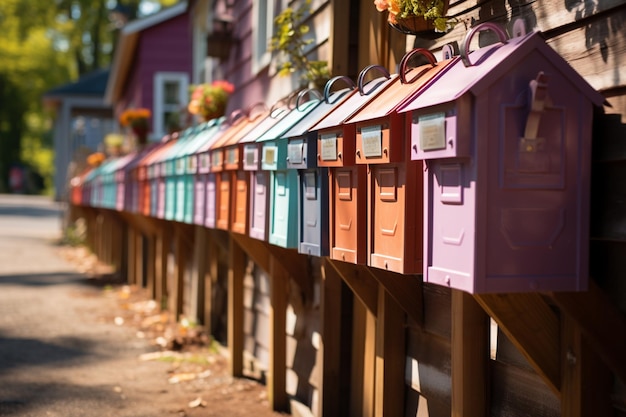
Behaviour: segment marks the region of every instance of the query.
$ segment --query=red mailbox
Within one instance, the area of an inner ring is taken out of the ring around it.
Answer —
[[[383,67],[372,65],[362,70],[358,79],[358,89],[332,110],[311,129],[318,131],[318,167],[329,167],[329,176],[330,258],[358,264],[366,264],[366,215],[367,211],[366,196],[366,165],[355,165],[356,137],[355,123],[344,123],[348,118],[365,105],[378,93],[386,88],[397,79],[397,75],[391,76]],[[372,70],[382,71],[385,75],[364,84],[365,77]]]
[[[400,114],[395,111],[404,102],[410,100],[435,76],[447,67],[452,59],[437,63],[435,57],[427,50],[420,48],[408,52],[401,61],[399,80],[394,82],[344,123],[356,123],[356,164],[368,164],[368,197],[369,205],[367,227],[367,265],[404,274],[422,273],[422,207],[423,203],[422,188],[423,165],[421,161],[411,161],[410,156],[410,121],[405,114]],[[425,56],[430,63],[407,70],[407,63],[417,55]]]
[[[592,106],[603,104],[603,97],[595,91],[536,33],[509,40],[497,25],[486,23],[476,27],[468,33],[461,51],[461,59],[455,62],[413,101],[399,110],[412,114],[412,158],[426,160],[424,218],[424,280],[473,293],[541,291],[568,291],[585,290],[588,279],[589,204]],[[476,32],[487,29],[500,36],[500,42],[469,53],[469,45]]]

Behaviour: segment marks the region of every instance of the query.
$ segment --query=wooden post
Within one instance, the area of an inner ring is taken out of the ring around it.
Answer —
[[[142,232],[140,229],[136,229],[135,238],[135,279],[134,284],[141,288],[143,287],[144,275],[144,237]]]
[[[205,293],[205,277],[207,270],[207,234],[206,229],[202,226],[195,226],[194,256],[193,261],[194,265],[191,284],[192,286],[191,290],[190,311],[193,319],[202,320],[204,317],[205,305],[204,307]]]
[[[213,336],[213,283],[217,282],[219,271],[219,248],[213,236],[212,231],[206,229],[205,233],[209,233],[207,241],[207,250],[208,260],[206,268],[207,272],[204,277],[204,319],[203,323],[208,334]]]
[[[489,318],[470,294],[452,289],[452,333],[451,337],[452,387],[452,417],[483,417],[487,415],[489,410],[488,401],[489,328]]]
[[[228,347],[230,355],[230,372],[232,376],[243,376],[243,354],[244,342],[243,319],[244,306],[243,301],[243,283],[245,271],[245,254],[239,245],[231,237],[229,248],[228,296]]]
[[[137,232],[133,226],[129,225],[127,232],[127,240],[128,244],[127,249],[128,262],[126,282],[130,285],[135,284],[136,280],[135,274],[137,269],[136,264],[137,260],[136,253],[136,238]]]
[[[156,299],[155,288],[155,278],[157,265],[156,264],[156,240],[157,240],[155,235],[147,236],[146,243],[144,250],[146,251],[146,284],[149,296],[153,299]]]
[[[269,271],[271,283],[270,288],[270,332],[269,347],[270,353],[268,383],[267,386],[270,406],[273,410],[280,411],[288,411],[289,401],[286,391],[286,318],[287,294],[289,279],[289,275],[275,256],[270,257],[270,271]]]
[[[406,318],[403,310],[390,294],[381,284],[378,293],[378,316],[376,322],[376,349],[375,382],[375,417],[384,417],[402,416],[404,412],[404,380],[406,350],[405,345],[405,326]]]
[[[177,226],[175,228],[175,271],[171,288],[171,301],[169,307],[170,311],[175,314],[176,321],[178,321],[183,311],[184,289],[184,276],[186,269],[187,256],[185,248],[183,233],[181,227]]]
[[[342,290],[341,277],[333,267],[329,265],[328,259],[326,258],[322,265],[321,300],[320,307],[322,340],[317,354],[322,367],[321,384],[319,388],[319,417],[344,417],[339,406],[342,402],[340,397],[341,383],[341,359],[342,315]]]
[[[155,270],[155,299],[162,309],[167,308],[167,285],[168,263],[168,259],[171,243],[171,234],[168,222],[163,222],[159,232],[156,236],[156,252],[155,261],[156,265]]]

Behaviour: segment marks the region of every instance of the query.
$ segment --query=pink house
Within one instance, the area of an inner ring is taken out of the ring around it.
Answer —
[[[185,1],[148,17],[129,22],[121,29],[113,60],[110,77],[106,88],[105,101],[113,106],[115,115],[119,116],[126,108],[147,108],[152,111],[150,140],[158,140],[170,130],[182,125],[184,121],[178,121],[180,110],[186,106],[192,69],[192,37],[189,15]]]

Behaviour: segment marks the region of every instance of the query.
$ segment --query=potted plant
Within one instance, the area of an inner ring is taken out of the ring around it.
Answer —
[[[234,87],[230,82],[219,80],[212,83],[195,85],[191,87],[191,98],[187,108],[189,113],[200,116],[205,121],[224,116],[229,98],[234,91]]]
[[[149,130],[149,120],[151,113],[149,109],[145,108],[131,108],[125,110],[120,116],[120,124],[124,127],[130,127],[132,131],[135,135],[137,140],[137,144],[142,145],[146,144]]]
[[[440,35],[450,30],[458,21],[454,18],[446,16],[449,4],[449,0],[373,0],[378,11],[383,12],[388,11],[388,23],[396,29],[404,33],[418,35],[429,32],[436,32]]]

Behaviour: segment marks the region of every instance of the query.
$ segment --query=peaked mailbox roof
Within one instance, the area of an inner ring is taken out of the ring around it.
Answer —
[[[284,133],[284,137],[290,138],[304,135],[335,107],[339,105],[350,96],[350,93],[354,93],[354,89],[347,88],[336,91],[330,95],[328,101],[326,99],[322,101],[313,109],[308,113],[309,114],[286,132]]]
[[[604,101],[603,96],[591,87],[559,54],[546,44],[540,32],[532,32],[524,36],[510,39],[503,43],[498,43],[484,47],[470,53],[468,57],[473,64],[466,67],[462,60],[456,60],[449,69],[436,78],[417,98],[399,108],[398,112],[404,112],[454,101],[469,91],[477,97],[495,80],[507,73],[513,67],[523,64],[523,60],[532,52],[543,54],[566,78],[574,83],[595,105],[600,106]]]
[[[268,130],[278,122],[289,113],[289,109],[280,107],[274,110],[253,129],[239,139],[238,143],[245,143],[254,142]],[[230,145],[231,143],[226,144]]]
[[[275,124],[256,140],[259,142],[282,138],[284,134],[301,120],[321,102],[317,99],[312,100],[308,101],[299,106],[297,106],[278,122]]]
[[[389,78],[385,77],[377,78],[364,85],[367,89],[366,94],[361,94],[359,90],[357,89],[338,105],[331,110],[325,117],[312,127],[313,130],[318,130],[328,128],[338,127],[354,114],[367,103],[375,97],[392,83],[398,80],[398,74],[392,74]]]

